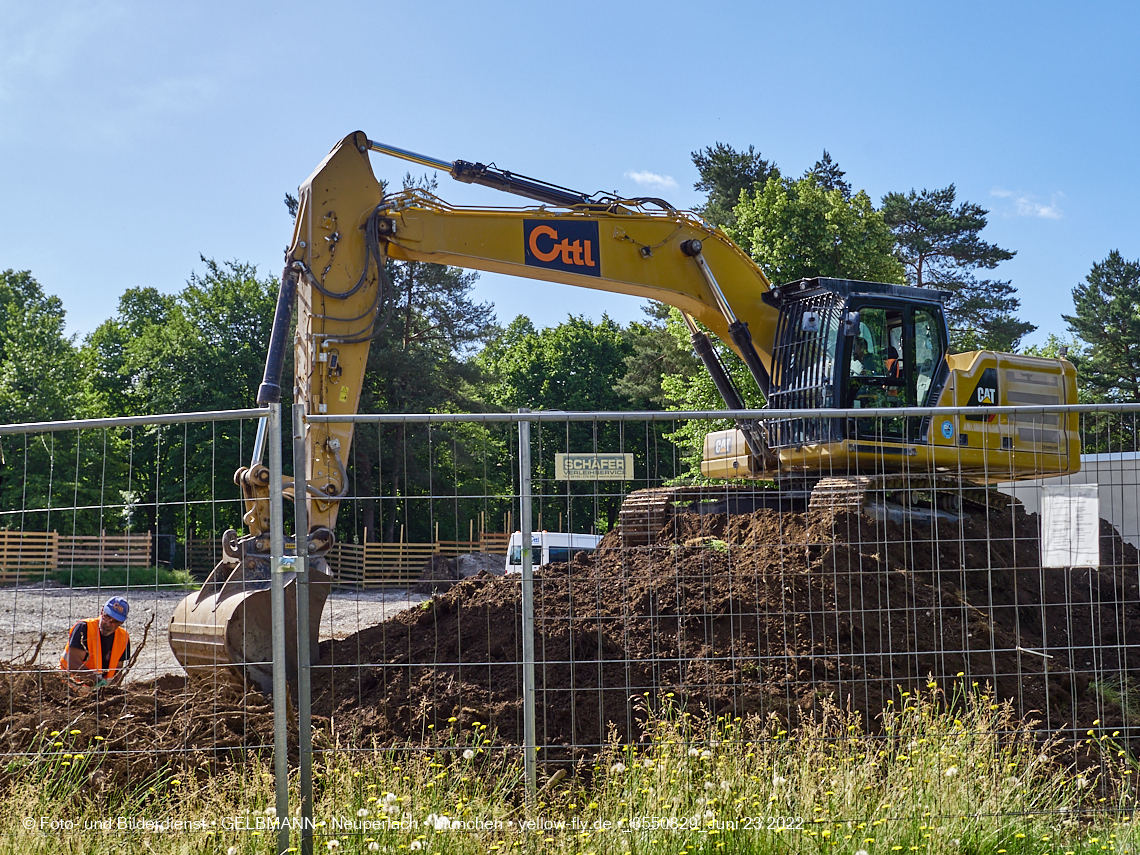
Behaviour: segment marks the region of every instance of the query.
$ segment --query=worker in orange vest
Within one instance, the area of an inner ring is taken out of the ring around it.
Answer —
[[[119,685],[126,673],[122,666],[130,659],[130,645],[129,634],[123,627],[130,607],[124,598],[115,596],[108,599],[99,618],[78,621],[71,629],[66,650],[60,661],[60,668],[69,672],[69,676],[78,682],[93,685],[96,689],[109,685]]]

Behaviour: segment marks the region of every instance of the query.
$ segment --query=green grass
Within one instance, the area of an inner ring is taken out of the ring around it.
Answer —
[[[858,719],[833,709],[791,734],[776,719],[707,719],[676,708],[668,694],[642,716],[650,738],[636,746],[612,745],[592,763],[577,766],[563,781],[548,776],[555,768],[542,766],[538,802],[525,806],[522,766],[517,754],[492,748],[482,723],[437,738],[429,729],[421,747],[376,752],[359,745],[334,744],[318,757],[314,778],[317,852],[558,853],[628,855],[715,853],[970,853],[974,855],[1086,855],[1137,851],[1140,838],[1133,819],[1135,764],[1094,724],[1081,750],[1092,751],[1099,762],[1079,774],[1069,769],[1059,745],[1042,744],[1029,729],[1013,721],[1009,707],[995,705],[972,687],[948,698],[932,685],[922,696],[900,695],[874,735],[865,734]],[[0,805],[0,853],[60,852],[266,853],[272,851],[273,780],[267,763],[253,758],[242,767],[214,776],[170,772],[142,783],[129,792],[102,792],[97,785],[100,746],[72,744],[75,735],[53,734],[44,738],[39,754],[7,768],[11,791]],[[186,832],[106,831],[97,825],[121,817],[203,821],[203,829]],[[40,833],[40,817],[73,822],[71,830]]]
[[[79,566],[56,571],[50,575],[53,580],[72,587],[102,587],[106,588],[151,587],[159,586],[171,588],[196,589],[198,585],[187,570],[173,570],[163,566],[149,567],[104,567]]]

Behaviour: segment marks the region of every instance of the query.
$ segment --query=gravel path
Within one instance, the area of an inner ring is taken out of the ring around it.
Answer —
[[[168,643],[167,630],[172,613],[179,602],[187,595],[187,591],[146,588],[97,590],[36,585],[32,586],[0,589],[0,660],[20,661],[33,650],[43,634],[47,636],[35,664],[56,666],[63,651],[68,631],[76,621],[97,616],[107,598],[113,595],[125,596],[132,607],[127,626],[134,648],[142,641],[143,628],[153,613],[156,617],[145,647],[127,681],[147,681],[166,674],[183,674]],[[342,639],[363,628],[377,624],[408,608],[424,601],[428,597],[403,590],[363,591],[334,588],[327,601],[322,618],[321,639]]]

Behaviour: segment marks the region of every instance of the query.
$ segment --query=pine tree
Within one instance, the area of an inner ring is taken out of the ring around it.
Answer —
[[[1037,328],[1017,318],[1020,302],[1010,281],[978,280],[972,273],[979,269],[992,269],[1002,262],[1013,258],[1015,253],[982,240],[979,235],[986,225],[988,211],[975,203],[963,202],[955,206],[956,187],[952,184],[942,190],[885,194],[880,210],[896,241],[896,255],[905,266],[908,282],[919,287],[934,287],[952,292],[947,304],[947,318],[951,331],[951,348],[956,351],[987,349],[1009,352],[1015,350],[1023,336]]]

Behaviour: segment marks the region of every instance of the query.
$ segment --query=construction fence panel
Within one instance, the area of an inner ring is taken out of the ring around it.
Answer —
[[[992,759],[1012,745],[1071,775],[1065,811],[1124,810],[1121,770],[1140,753],[1140,458],[1135,405],[1100,407],[880,411],[697,413],[552,413],[358,416],[331,548],[312,557],[315,642],[310,673],[315,760],[429,752],[450,764],[471,749],[506,762],[522,754],[537,761],[537,784],[555,793],[559,773],[650,767],[679,744],[686,775],[715,818],[776,804],[810,815],[828,790],[785,797],[795,756],[817,770],[858,761],[868,771],[899,762],[912,783],[958,773],[966,760],[949,747],[958,727],[981,739]],[[0,427],[0,594],[4,607],[5,708],[0,713],[0,757],[11,775],[32,776],[41,762],[99,764],[103,781],[126,788],[210,776],[272,755],[271,661],[249,621],[232,623],[244,660],[185,670],[170,645],[168,628],[180,602],[267,595],[268,564],[249,552],[245,574],[232,575],[247,510],[232,477],[258,460],[258,411],[90,423]],[[124,685],[99,691],[68,683],[57,665],[73,625],[95,617],[111,595],[127,597],[133,662]],[[754,477],[731,480],[700,475],[705,434],[753,421],[778,445],[779,468],[766,470],[738,444],[712,444],[719,475],[732,465]],[[724,780],[714,765],[759,753],[768,765],[748,773],[764,786]],[[838,823],[874,822],[838,800],[825,810]],[[947,726],[922,718],[927,735],[905,729],[932,709],[950,714]],[[307,428],[314,440],[334,417],[311,416]],[[296,633],[287,630],[287,654],[296,662]],[[672,787],[665,771],[645,789]],[[790,743],[817,753],[781,754]],[[891,828],[914,819],[884,815]]]
[[[357,467],[342,511],[371,531],[462,534],[489,516],[520,528],[518,419],[529,420],[534,550],[535,740],[542,775],[564,764],[590,763],[617,745],[645,746],[650,723],[677,712],[705,722],[698,753],[721,722],[752,722],[752,734],[803,733],[839,722],[863,735],[886,734],[906,704],[932,697],[945,708],[1010,710],[992,730],[1016,735],[1021,721],[1037,741],[1057,740],[1082,767],[1103,763],[1108,754],[1089,748],[1089,729],[1118,745],[1140,748],[1140,610],[1137,406],[941,411],[851,411],[819,416],[761,411],[740,415],[818,438],[842,425],[853,441],[829,445],[790,444],[780,449],[781,469],[735,481],[700,476],[703,436],[735,425],[721,413],[677,414],[537,413],[520,416],[359,416],[356,424],[377,443],[368,476]],[[469,561],[471,575],[430,562],[425,553],[418,582],[407,576],[406,596],[360,588],[356,608],[334,613],[314,673],[314,712],[359,729],[368,745],[447,744],[484,728],[496,746],[525,744],[523,584],[520,576]],[[606,476],[565,475],[570,465],[612,468]],[[453,552],[437,541],[436,558]],[[317,429],[333,417],[312,417]]]

